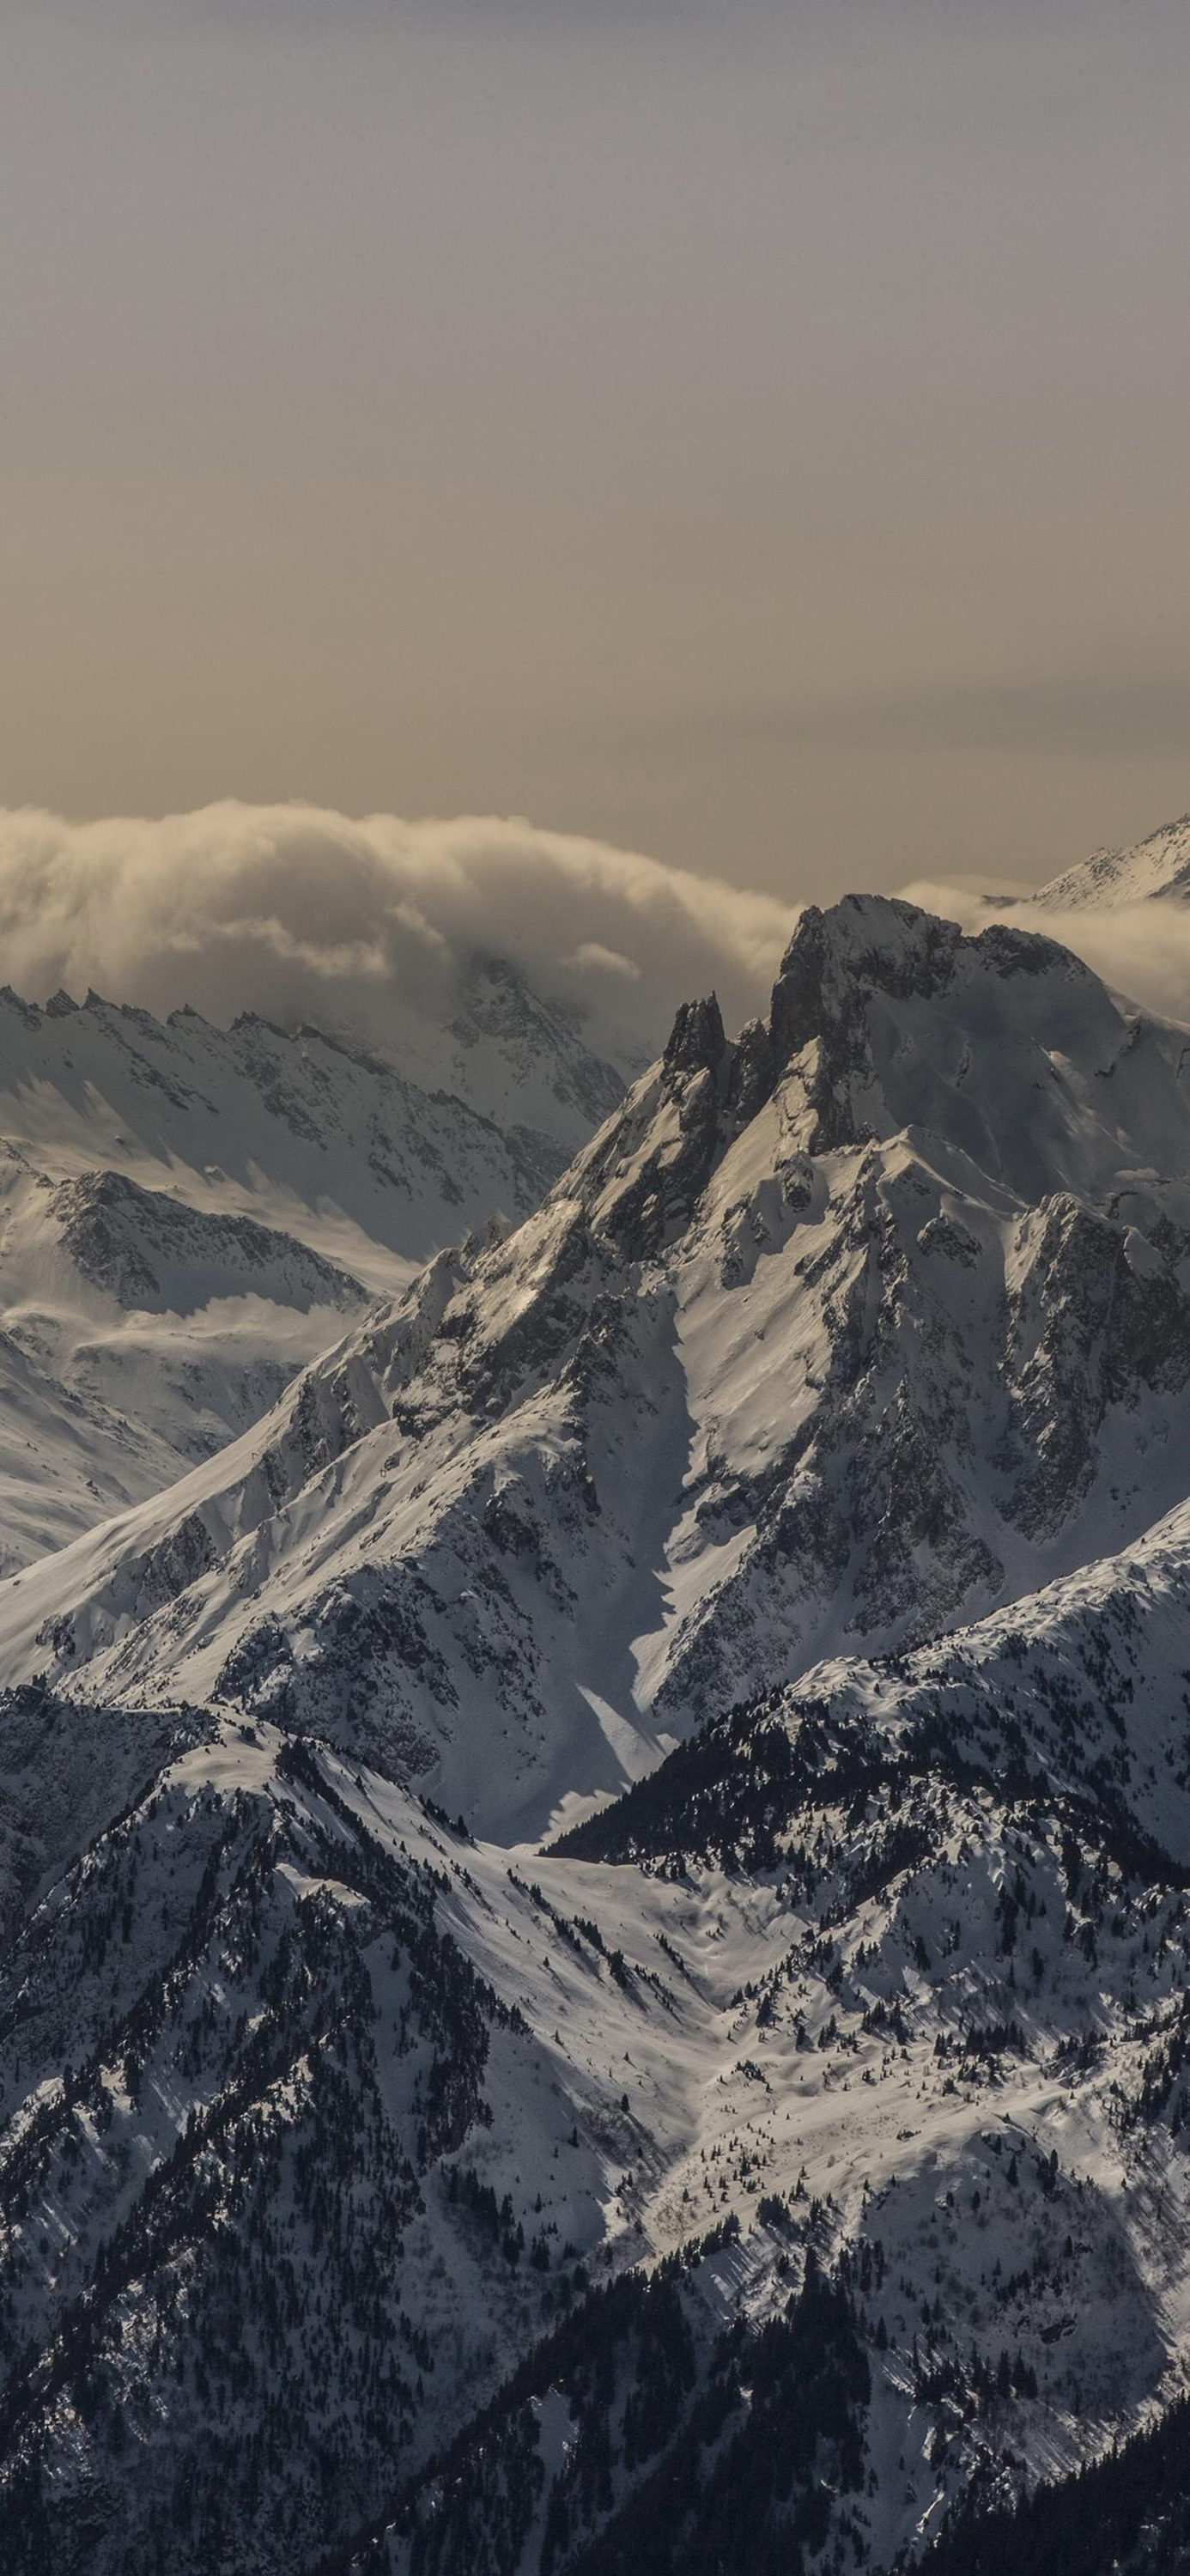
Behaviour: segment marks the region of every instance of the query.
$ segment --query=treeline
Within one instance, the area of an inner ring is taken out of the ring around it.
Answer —
[[[871,2392],[869,2367],[850,2288],[823,2273],[808,2245],[802,2286],[759,2328],[737,2318],[715,2330],[690,2284],[700,2264],[732,2253],[740,2228],[733,2215],[709,2236],[669,2256],[651,2273],[629,2272],[589,2294],[529,2356],[449,2450],[394,2501],[382,2524],[319,2572],[325,2576],[369,2576],[397,2568],[411,2576],[456,2576],[459,2568],[481,2567],[491,2576],[634,2576],[798,2576],[853,2564],[861,2529],[853,2511],[866,2490],[865,2419]],[[551,2477],[542,2451],[542,2409],[561,2408],[567,2425],[564,2461]]]
[[[914,2564],[914,2576],[1010,2576],[1185,2576],[1190,2564],[1190,2399],[1181,2399],[1156,2423],[1073,2477],[1038,2489],[1015,2505],[992,2505],[973,2494],[946,2536]],[[896,2576],[909,2576],[909,2561],[901,2561]]]

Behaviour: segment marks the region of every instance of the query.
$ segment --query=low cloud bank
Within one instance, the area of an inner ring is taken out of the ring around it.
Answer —
[[[460,963],[475,949],[509,955],[538,988],[587,1011],[593,1040],[656,1047],[679,1001],[716,987],[729,1025],[762,1008],[797,907],[593,841],[536,829],[524,821],[474,818],[409,822],[383,814],[358,820],[306,806],[254,807],[227,801],[183,816],[74,823],[41,811],[0,811],[0,952],[5,980],[27,999],[43,1001],[60,986],[81,999],[88,988],[163,1013],[186,1002],[218,1021],[250,1008],[287,1023],[303,1018],[360,1033],[382,1046],[410,1001],[434,1014],[450,1004]]]
[[[380,1044],[397,1040],[401,1011],[412,1005],[436,1017],[452,1009],[460,966],[476,949],[510,956],[539,990],[583,1009],[593,1044],[649,1051],[662,1042],[679,1001],[716,988],[729,1027],[762,1009],[799,906],[594,841],[538,829],[526,821],[477,818],[409,822],[387,814],[357,819],[303,805],[251,806],[229,801],[179,816],[74,823],[38,810],[0,811],[0,973],[25,998],[43,1002],[61,985],[81,1000],[88,988],[164,1013],[187,1002],[218,1022],[250,1008],[290,1025],[303,1018]],[[1023,897],[934,881],[906,886],[905,896],[974,930],[1005,917],[1068,944],[1112,985],[1166,1016],[1190,1021],[1190,905],[1164,900],[1055,912]]]

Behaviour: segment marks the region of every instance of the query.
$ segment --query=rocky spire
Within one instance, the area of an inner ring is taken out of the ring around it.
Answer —
[[[717,997],[713,992],[709,997],[682,1004],[679,1008],[664,1054],[664,1065],[668,1072],[693,1073],[704,1069],[713,1072],[719,1068],[726,1046],[725,1030]]]

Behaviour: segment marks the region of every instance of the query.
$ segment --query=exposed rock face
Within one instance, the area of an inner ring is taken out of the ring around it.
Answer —
[[[1043,1202],[1021,1240],[1021,1264],[1009,1304],[1003,1367],[1013,1396],[1004,1455],[1015,1471],[1014,1517],[1030,1534],[1049,1535],[1095,1482],[1108,1412],[1143,1387],[1177,1405],[1190,1376],[1190,1300],[1183,1285],[1190,1239],[1163,1240],[1161,1251],[1121,1223],[1061,1195]]]
[[[716,1073],[723,1058],[727,1042],[717,999],[713,993],[709,998],[681,1005],[663,1056],[666,1073],[706,1071]]]
[[[957,927],[894,898],[847,896],[827,914],[814,904],[804,908],[774,986],[772,1016],[774,1043],[785,1060],[811,1037],[820,1036],[832,1015],[867,987],[901,999],[930,998],[948,984],[962,937]]]
[[[759,1111],[771,1095],[776,1079],[776,1060],[771,1030],[764,1020],[755,1019],[745,1025],[733,1049],[728,1078],[727,1105],[739,1125],[746,1125]]]

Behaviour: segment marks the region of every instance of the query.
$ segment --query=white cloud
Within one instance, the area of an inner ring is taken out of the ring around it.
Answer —
[[[580,943],[573,953],[557,961],[564,970],[582,973],[588,970],[613,975],[629,981],[640,980],[641,969],[636,961],[593,940],[588,940]]]
[[[354,1028],[383,1044],[403,998],[447,1001],[458,961],[475,948],[510,955],[544,991],[588,1008],[594,1037],[613,1024],[634,1044],[660,1044],[679,1000],[716,987],[728,1022],[740,1021],[762,1004],[795,917],[795,906],[596,842],[537,829],[526,821],[479,818],[409,822],[387,814],[358,819],[298,804],[256,807],[228,801],[174,817],[74,823],[38,810],[0,811],[0,947],[6,978],[26,999],[43,1000],[60,985],[80,998],[89,987],[162,1013],[187,1001],[217,1021],[244,1009]]]
[[[395,1038],[402,1003],[449,1008],[457,964],[476,948],[510,955],[541,990],[584,1007],[595,1043],[660,1046],[679,1001],[716,988],[729,1026],[763,1007],[798,907],[598,842],[538,829],[525,820],[470,817],[409,822],[387,814],[357,819],[304,805],[250,806],[228,801],[183,815],[76,823],[36,810],[0,812],[0,972],[26,999],[45,1000],[60,984],[80,998],[89,988],[163,1012],[187,1002],[220,1022],[245,1009],[354,1030],[380,1046]],[[1190,905],[1144,902],[1108,911],[1045,911],[1012,891],[933,882],[907,886],[906,896],[973,929],[1008,917],[1067,943],[1109,982],[1169,1017],[1190,1020]]]

